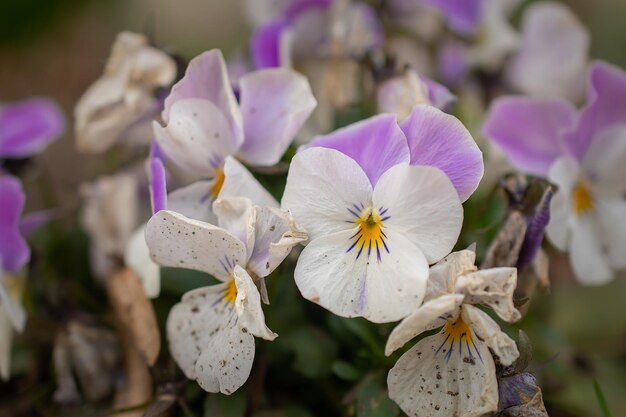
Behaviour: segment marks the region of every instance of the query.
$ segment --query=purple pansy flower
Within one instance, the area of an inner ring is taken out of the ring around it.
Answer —
[[[626,123],[626,72],[603,62],[592,64],[586,105],[579,112],[566,100],[544,100],[519,97],[503,97],[493,103],[484,126],[484,134],[504,151],[515,166],[525,172],[547,178],[559,187],[550,204],[551,218],[547,228],[547,236],[558,249],[571,252],[570,262],[578,279],[584,284],[601,284],[611,279],[615,270],[626,268],[626,202],[623,197],[626,192]]]
[[[41,98],[33,98],[18,102],[0,106],[0,158],[23,158],[31,156],[42,151],[53,141],[57,139],[63,134],[65,127],[65,119],[59,107],[49,99]]]
[[[296,221],[308,231],[311,240],[300,256],[295,273],[296,282],[304,297],[321,305],[336,314],[347,317],[361,316],[375,322],[395,321],[414,311],[423,300],[429,264],[436,262],[449,253],[457,239],[462,221],[461,201],[467,198],[477,186],[483,171],[481,153],[468,132],[458,120],[431,106],[421,105],[415,107],[408,119],[399,125],[394,114],[379,115],[317,138],[297,154],[292,161],[281,206],[292,212]]]
[[[464,35],[470,35],[474,33],[480,23],[485,5],[485,0],[422,0],[423,3],[434,7],[441,11],[441,12],[448,22],[449,26],[455,31]]]

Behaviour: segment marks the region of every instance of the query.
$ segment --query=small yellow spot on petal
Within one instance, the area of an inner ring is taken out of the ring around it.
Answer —
[[[229,303],[234,304],[237,296],[237,289],[234,278],[231,274],[231,279],[228,281],[227,286],[224,292],[224,300]]]
[[[225,180],[225,176],[223,168],[220,168],[216,169],[215,174],[214,180],[215,180],[213,187],[211,189],[211,195],[213,199],[216,199],[219,194],[221,190]]]
[[[583,181],[579,181],[574,188],[572,195],[573,205],[575,214],[580,215],[584,214],[592,210],[594,205],[593,198],[590,192],[587,184]]]

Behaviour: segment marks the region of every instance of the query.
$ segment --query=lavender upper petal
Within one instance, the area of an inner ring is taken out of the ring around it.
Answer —
[[[16,178],[8,175],[0,176],[0,268],[13,273],[17,272],[28,262],[30,255],[30,250],[25,240],[20,231],[19,224],[20,218],[25,202],[25,196],[20,181]]]
[[[300,148],[323,147],[338,150],[356,161],[367,175],[373,187],[382,174],[396,164],[409,162],[410,156],[405,136],[396,121],[396,116],[392,114],[381,114],[353,124],[326,135],[315,137],[312,142]]]
[[[40,152],[53,141],[59,138],[65,128],[65,119],[60,109],[53,101],[43,98],[34,98],[7,105],[0,109],[0,157],[7,158],[24,158]]]
[[[437,167],[447,174],[457,191],[461,200],[465,201],[476,189],[482,177],[484,169],[481,152],[471,135],[459,120],[434,107],[425,105],[419,105],[414,107],[411,114],[401,125],[409,146],[411,158],[410,165],[424,165]]]

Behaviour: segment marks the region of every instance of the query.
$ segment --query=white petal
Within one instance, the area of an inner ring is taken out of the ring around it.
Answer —
[[[244,328],[234,325],[227,328],[217,336],[210,339],[197,362],[195,370],[196,380],[203,389],[209,392],[220,392],[228,395],[234,392],[244,384],[248,378],[253,364],[255,352],[255,344],[254,337]]]
[[[162,266],[166,266],[192,269],[208,273],[223,281],[230,279],[230,274],[236,264],[245,264],[247,258],[246,249],[243,243],[224,230],[215,226],[188,218],[178,213],[165,210],[157,213],[149,220],[146,230],[146,239],[153,260]]]
[[[516,343],[500,329],[499,325],[494,320],[481,310],[471,305],[463,305],[461,313],[464,321],[469,324],[478,337],[484,341],[487,346],[499,357],[501,363],[506,366],[511,365],[519,355]]]
[[[358,164],[352,159],[336,150],[314,147],[298,153],[292,160],[282,201],[282,208],[291,211],[297,223],[307,231],[311,239],[350,228],[348,223],[353,223],[354,217],[349,210],[355,205],[369,206],[372,199],[372,189],[369,179]]]
[[[596,217],[599,224],[599,228],[600,238],[604,245],[603,249],[606,250],[611,266],[615,269],[622,269],[626,268],[626,200],[619,198],[614,199],[598,199],[596,202]]]
[[[279,209],[267,207],[255,207],[256,220],[255,235],[255,242],[252,255],[248,263],[248,267],[259,277],[266,277],[284,260],[291,251],[294,246],[307,240],[307,233],[296,224],[290,213]]]
[[[172,355],[187,377],[198,381],[202,388],[210,392],[232,393],[244,383],[250,371],[254,355],[254,337],[246,331],[244,332],[237,324],[237,315],[233,304],[224,298],[227,283],[194,290],[184,295],[183,301],[172,308],[167,323],[167,334]]]
[[[580,283],[587,285],[603,285],[610,281],[613,277],[613,272],[610,266],[610,261],[608,257],[608,250],[603,247],[601,232],[593,216],[584,215],[577,218],[571,233],[572,236],[570,244],[570,261],[574,272]]]
[[[241,328],[245,328],[254,336],[263,338],[270,341],[275,339],[278,335],[270,330],[265,323],[265,319],[261,305],[261,300],[259,292],[255,284],[249,274],[239,266],[235,266],[234,277],[237,288],[237,295],[235,303],[235,307],[239,320],[238,324]]]
[[[294,273],[297,286],[304,297],[343,317],[364,317],[371,321],[380,323],[399,320],[416,310],[423,300],[428,272],[428,265],[421,251],[401,234],[392,230],[386,231],[388,252],[380,248],[380,261],[373,249],[369,256],[367,247],[359,253],[358,247],[349,250],[354,240],[356,229],[343,231],[314,239],[305,248],[300,256]]]
[[[142,283],[145,293],[148,298],[157,298],[160,292],[160,269],[158,265],[152,261],[145,237],[145,231],[146,225],[142,225],[131,237],[127,245],[124,255],[125,264],[135,272],[139,277]]]
[[[192,98],[178,101],[171,106],[169,123],[165,127],[161,127],[157,122],[153,122],[153,128],[156,139],[166,155],[179,167],[187,172],[200,177],[212,176],[216,169],[222,165],[226,156],[234,154],[238,147],[227,119],[221,111],[210,101]]]
[[[212,209],[213,198],[211,191],[214,185],[214,180],[200,180],[189,185],[178,189],[168,194],[167,201],[167,208],[171,211],[177,212],[195,220],[202,221],[213,224],[217,224],[217,219]]]
[[[504,320],[508,322],[515,322],[521,318],[521,314],[515,307],[513,303],[513,294],[516,288],[517,282],[517,268],[500,267],[483,270],[463,275],[458,278],[456,284],[456,292],[465,294],[465,302],[469,304],[484,304],[489,306]]]
[[[586,153],[583,160],[582,165],[586,175],[593,183],[595,193],[600,192],[602,195],[611,196],[623,195],[626,191],[626,153],[626,125],[617,125],[603,131],[593,140]]]
[[[551,243],[561,251],[565,251],[569,250],[569,243],[571,239],[572,223],[574,214],[572,209],[571,190],[561,190],[556,191],[550,203],[550,219],[546,229],[546,233]]]
[[[402,356],[390,371],[387,379],[390,398],[395,401],[408,416],[431,417],[481,417],[497,410],[498,400],[498,390],[494,363],[490,353],[484,343],[474,337],[471,344],[454,343],[451,350],[443,329],[439,334],[424,338]]]
[[[426,302],[413,313],[401,321],[393,330],[389,336],[385,348],[385,354],[388,356],[409,341],[418,335],[426,331],[432,330],[445,324],[445,320],[458,315],[458,308],[463,301],[464,297],[462,294],[447,294]]]
[[[9,318],[2,308],[0,308],[0,379],[6,381],[10,378],[10,373],[11,351],[13,335],[13,328]]]
[[[277,163],[317,104],[307,78],[295,71],[284,68],[273,68],[256,71],[242,77],[240,81],[241,91],[241,107],[245,136],[245,140],[240,150],[240,154],[243,160],[253,165],[269,166]]]
[[[222,228],[245,244],[247,257],[244,264],[246,266],[251,255],[255,244],[255,236],[256,222],[255,211],[251,201],[246,198],[233,198],[220,198],[214,202],[213,209],[218,219],[218,225]]]
[[[26,323],[26,312],[20,301],[21,293],[19,289],[16,291],[11,291],[13,286],[20,286],[19,278],[2,274],[2,270],[0,268],[0,310],[3,310],[12,324],[15,330],[19,332],[23,331]]]
[[[569,156],[565,156],[556,160],[550,168],[548,175],[548,179],[559,187],[559,189],[570,190],[573,188],[580,177],[580,167],[577,161],[573,158]]]
[[[398,164],[387,171],[381,176],[374,190],[373,203],[376,208],[389,209],[385,215],[390,217],[385,223],[389,230],[394,230],[401,233],[423,252],[430,264],[438,261],[450,252],[457,241],[463,221],[463,209],[456,190],[446,175],[438,168],[423,166],[412,166],[405,164]]]
[[[227,157],[224,167],[224,171],[225,179],[218,197],[222,198],[227,197],[245,197],[250,199],[254,204],[259,206],[278,207],[279,205],[275,198],[266,190],[242,164],[232,157]]]
[[[427,286],[427,290],[425,300],[427,301],[445,295],[450,294],[455,292],[455,286],[457,278],[464,273],[472,272],[477,270],[475,263],[476,253],[472,250],[460,250],[452,253],[431,267]]]

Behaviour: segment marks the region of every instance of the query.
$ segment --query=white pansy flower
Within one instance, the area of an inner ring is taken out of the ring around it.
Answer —
[[[146,227],[146,239],[153,259],[162,266],[187,268],[205,272],[220,280],[221,284],[196,289],[185,294],[181,302],[171,310],[167,323],[167,335],[172,355],[187,377],[196,380],[205,391],[231,394],[246,382],[251,369],[254,356],[254,336],[272,341],[277,335],[267,328],[261,305],[262,295],[256,285],[264,288],[263,279],[275,269],[289,253],[294,245],[306,240],[306,233],[299,228],[288,213],[275,208],[254,206],[248,198],[218,199],[213,205],[220,227],[204,222],[190,219],[179,213],[163,210],[153,216]]]
[[[503,365],[510,365],[519,355],[515,342],[502,332],[495,321],[474,305],[481,304],[491,307],[504,321],[512,322],[520,319],[520,314],[513,305],[512,296],[516,286],[517,272],[515,268],[495,268],[479,271],[474,264],[475,256],[474,251],[464,250],[449,255],[431,268],[428,290],[424,304],[404,320],[392,331],[384,352],[389,355],[413,338],[424,332],[440,328],[440,332],[422,339],[403,355],[389,372],[388,379],[389,395],[407,415],[425,417],[478,417],[497,410],[498,402],[498,388],[495,371],[495,364],[489,349],[497,356]]]
[[[24,329],[26,324],[26,312],[21,302],[24,284],[23,277],[13,275],[3,270],[0,265],[0,379],[7,381],[10,376],[10,368],[11,350],[14,330],[21,333]]]
[[[95,153],[104,152],[122,138],[127,131],[145,118],[144,127],[149,127],[148,121],[157,115],[161,108],[155,95],[157,89],[169,86],[175,79],[177,71],[175,61],[165,53],[149,45],[148,40],[145,36],[129,32],[122,32],[117,37],[112,49],[103,75],[87,89],[76,105],[74,113],[76,122],[75,127],[78,149],[84,152]]]

